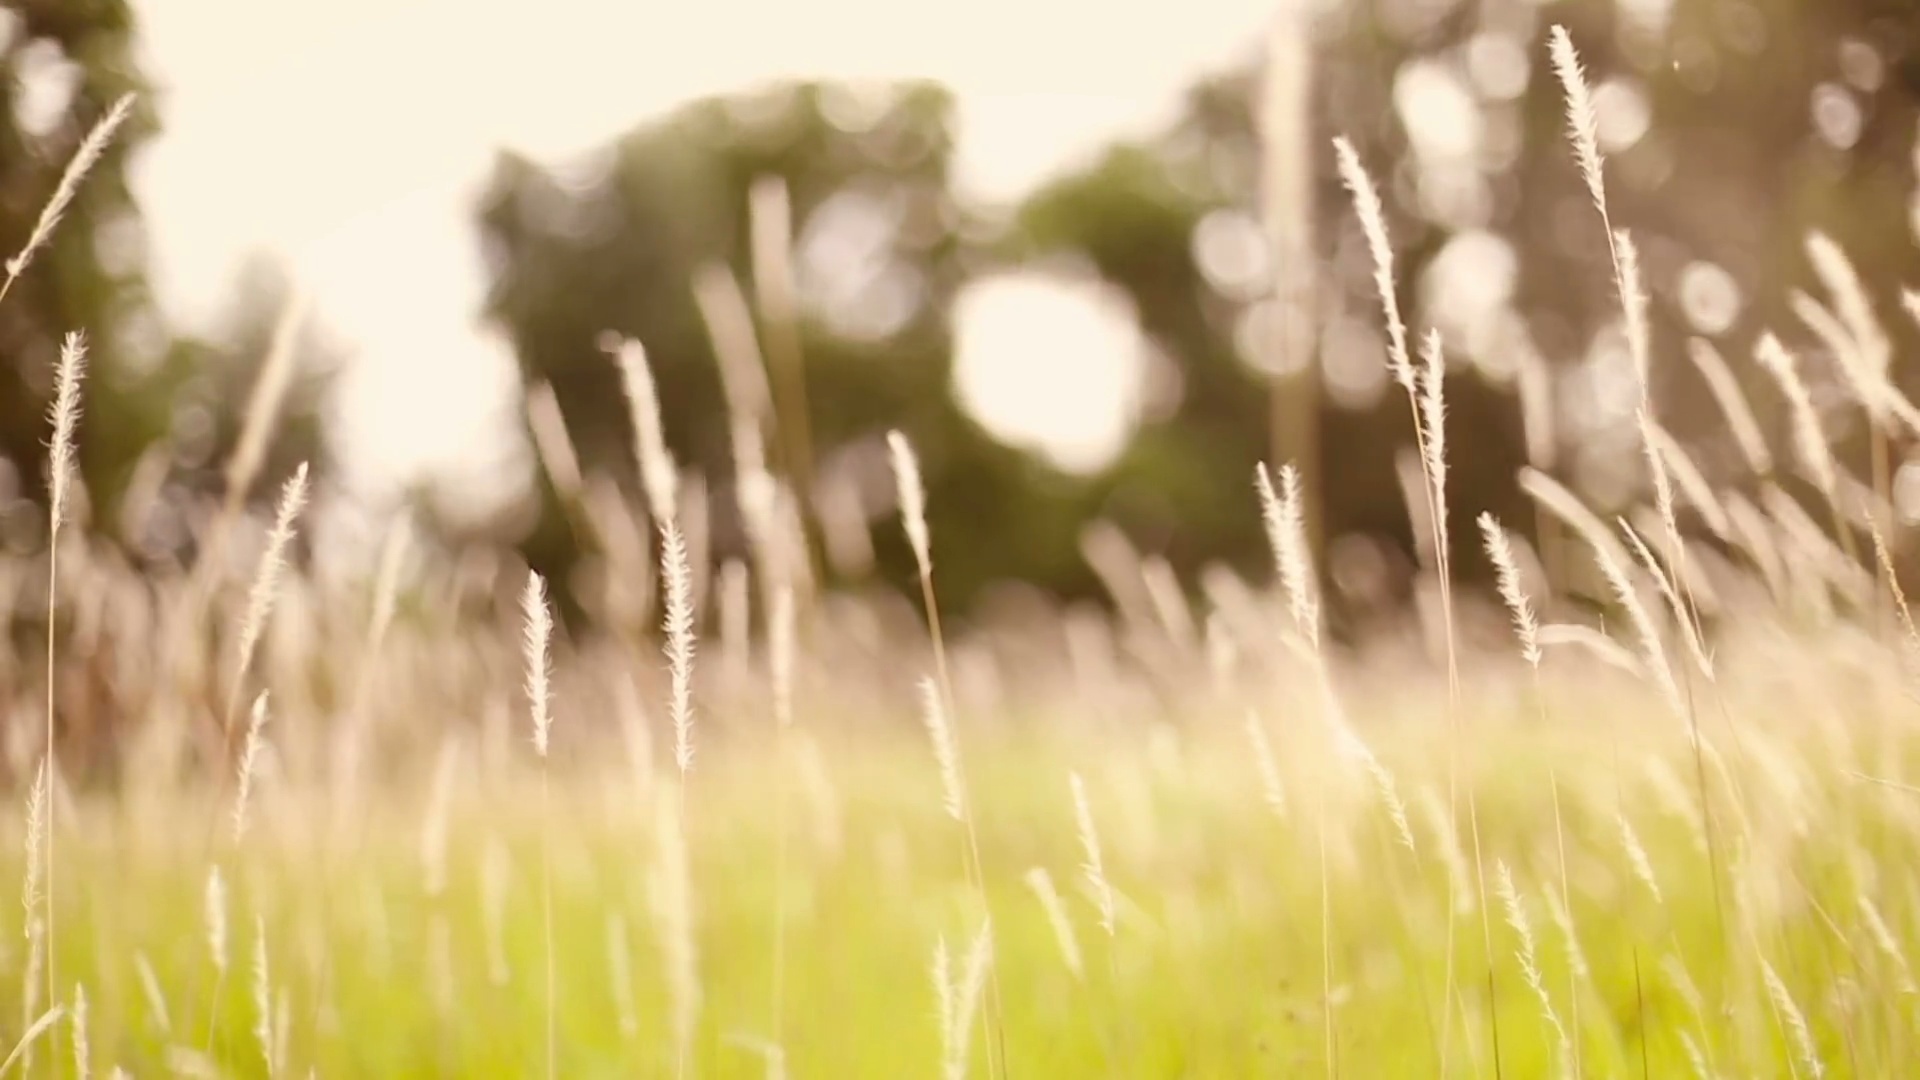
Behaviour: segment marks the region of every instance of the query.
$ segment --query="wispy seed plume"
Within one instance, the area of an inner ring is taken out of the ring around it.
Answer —
[[[1538,638],[1538,624],[1530,601],[1524,589],[1508,535],[1491,513],[1483,512],[1477,517],[1487,552],[1495,569],[1498,591],[1510,615],[1522,655],[1528,664],[1537,668],[1542,656]]]
[[[693,710],[692,703],[692,676],[695,648],[692,595],[692,575],[685,542],[677,524],[669,518],[662,526],[662,567],[666,588],[666,603],[663,627],[667,638],[665,646],[670,668],[670,713],[674,731],[676,763],[683,777],[690,771],[694,753],[692,741]]]
[[[50,453],[50,521],[55,532],[66,519],[66,509],[74,468],[76,440],[75,433],[81,410],[80,387],[86,368],[87,345],[84,333],[76,331],[66,334],[58,363],[55,397],[49,412],[54,429]]]
[[[955,820],[965,822],[966,808],[956,739],[937,684],[933,679],[923,677],[918,685],[922,703],[923,718],[931,739],[940,773],[945,811]]]
[[[1550,52],[1555,71],[1565,94],[1568,133],[1579,168],[1592,200],[1604,219],[1607,215],[1603,176],[1603,159],[1598,146],[1596,109],[1578,53],[1566,28],[1555,24],[1550,33]]]
[[[1343,182],[1354,199],[1355,209],[1373,261],[1375,282],[1389,335],[1389,364],[1396,380],[1410,396],[1415,390],[1415,376],[1408,345],[1406,327],[1400,312],[1396,294],[1393,255],[1381,200],[1375,186],[1350,141],[1343,136],[1334,140],[1338,166]]]
[[[552,622],[544,578],[536,572],[530,572],[523,594],[524,634],[523,642],[526,666],[526,685],[536,753],[543,758],[547,756],[552,718],[550,696],[550,649]]]
[[[62,175],[53,194],[43,206],[26,243],[19,252],[7,261],[5,282],[0,284],[0,299],[4,298],[16,279],[27,269],[35,256],[47,243],[69,208],[84,178],[97,163],[131,112],[134,96],[128,93],[117,100],[84,138]]]
[[[898,495],[902,524],[916,559],[920,574],[924,578],[931,574],[930,539],[926,518],[926,496],[918,461],[911,445],[903,433],[896,430],[888,432],[887,438]]]

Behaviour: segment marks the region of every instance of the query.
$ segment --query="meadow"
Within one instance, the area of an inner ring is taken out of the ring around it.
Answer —
[[[1109,616],[1046,608],[1018,623],[943,635],[933,584],[940,568],[910,440],[891,439],[899,512],[921,579],[905,597],[813,593],[753,435],[736,430],[753,561],[710,574],[652,403],[643,347],[621,348],[652,535],[609,550],[601,632],[573,638],[556,627],[549,585],[506,558],[411,558],[398,531],[367,576],[337,581],[291,570],[308,498],[304,471],[286,484],[271,523],[212,506],[201,561],[158,575],[84,539],[70,473],[85,404],[84,336],[66,340],[53,414],[49,557],[0,565],[5,615],[58,630],[4,660],[19,907],[0,921],[0,1029],[19,1041],[0,1075],[367,1076],[1890,1076],[1915,1053],[1916,985],[1907,952],[1920,921],[1920,709],[1913,683],[1920,642],[1896,573],[1886,475],[1855,483],[1830,453],[1795,356],[1769,336],[1755,355],[1794,410],[1797,436],[1775,465],[1737,391],[1719,399],[1752,467],[1747,496],[1713,490],[1657,423],[1645,388],[1655,349],[1630,225],[1609,220],[1591,103],[1571,41],[1556,33],[1553,58],[1568,95],[1572,152],[1609,234],[1623,322],[1639,381],[1649,504],[1609,525],[1541,474],[1523,479],[1570,558],[1549,592],[1540,559],[1499,521],[1477,520],[1499,592],[1456,591],[1447,522],[1478,517],[1448,502],[1445,361],[1437,338],[1414,347],[1395,302],[1388,224],[1365,166],[1344,142],[1334,148],[1380,269],[1382,312],[1424,471],[1410,502],[1429,565],[1404,632],[1353,643],[1328,634],[1296,476],[1285,465],[1248,476],[1246,513],[1263,518],[1276,562],[1271,586],[1215,575],[1190,597],[1148,556],[1127,552]],[[1836,245],[1814,236],[1807,251],[1833,305],[1820,323],[1858,407],[1884,441],[1920,430],[1890,379],[1885,329]],[[255,411],[229,477],[248,489],[272,404]]]

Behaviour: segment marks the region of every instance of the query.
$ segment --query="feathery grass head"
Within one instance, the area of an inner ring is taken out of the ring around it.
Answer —
[[[1407,341],[1406,327],[1397,300],[1392,250],[1380,196],[1351,142],[1342,135],[1334,140],[1338,168],[1344,184],[1354,199],[1355,209],[1373,261],[1375,283],[1389,335],[1389,363],[1395,379],[1410,396],[1415,392],[1415,374]]]
[[[1817,230],[1809,233],[1806,242],[1807,252],[1817,275],[1833,298],[1839,316],[1857,351],[1855,362],[1860,366],[1859,377],[1869,383],[1884,383],[1892,357],[1891,345],[1874,311],[1873,306],[1853,264],[1839,244],[1826,234]]]
[[[30,265],[34,257],[47,243],[64,216],[85,177],[97,163],[131,112],[135,96],[128,94],[118,99],[86,135],[62,175],[53,194],[43,206],[26,243],[19,252],[7,260],[5,266],[6,278],[0,285],[0,299],[4,297],[14,282]]]
[[[966,1057],[975,1018],[993,958],[992,928],[990,919],[985,921],[972,940],[962,966],[953,1029],[958,1034],[957,1054],[947,1062],[947,1080],[967,1080],[969,1072]]]
[[[1555,24],[1550,31],[1550,52],[1555,71],[1565,94],[1568,133],[1582,176],[1592,200],[1604,219],[1607,215],[1603,176],[1603,159],[1598,145],[1596,108],[1579,56],[1565,26]]]
[[[923,677],[918,685],[921,700],[923,719],[932,742],[941,778],[944,809],[955,821],[966,822],[967,813],[956,738],[937,683],[931,677]]]
[[[1824,1066],[1807,1020],[1788,988],[1771,963],[1763,956],[1760,960],[1765,985],[1771,1002],[1802,1065],[1813,1080],[1820,1080],[1824,1075]]]
[[[902,523],[922,577],[931,575],[930,538],[926,518],[926,496],[918,461],[911,445],[903,433],[895,429],[887,434],[887,438],[898,495]]]
[[[1447,466],[1447,453],[1445,415],[1445,379],[1446,363],[1441,335],[1438,330],[1430,330],[1423,340],[1419,403],[1425,450],[1424,470],[1432,488],[1436,512],[1444,515]],[[1446,533],[1444,520],[1436,527],[1436,536],[1444,551]]]
[[[268,694],[264,690],[256,698],[252,708],[242,754],[237,770],[237,790],[232,815],[234,842],[239,843],[244,837],[248,823],[249,800],[261,745],[262,732],[268,718]]]
[[[271,615],[288,550],[294,535],[297,520],[308,499],[308,466],[303,461],[283,487],[274,522],[250,588],[240,634],[239,652],[241,677],[249,669],[255,649]]]
[[[530,570],[522,597],[524,624],[523,642],[526,667],[525,683],[533,729],[533,740],[536,752],[542,758],[547,757],[552,718],[550,696],[550,645],[553,626],[544,577]]]
[[[1555,1035],[1557,1050],[1564,1060],[1570,1056],[1572,1049],[1567,1033],[1554,1006],[1539,965],[1536,941],[1526,911],[1505,860],[1496,860],[1496,891],[1502,903],[1507,922],[1518,940],[1516,955],[1524,977],[1539,1004],[1543,1018]]]
[[[1256,485],[1260,500],[1263,523],[1296,629],[1310,646],[1317,648],[1319,641],[1319,612],[1305,536],[1298,473],[1291,464],[1281,466],[1278,492],[1274,486],[1265,465],[1256,466]]]
[[[692,678],[695,644],[691,567],[684,538],[676,521],[670,518],[662,524],[662,576],[666,585],[666,600],[663,627],[667,638],[665,647],[670,667],[670,712],[674,731],[676,764],[683,777],[690,771],[694,753],[692,741]]]
[[[50,418],[54,429],[49,458],[50,504],[50,526],[55,535],[66,516],[66,508],[73,474],[76,449],[75,431],[80,415],[80,385],[85,373],[87,346],[84,333],[75,331],[67,334],[63,342],[57,369],[55,397],[50,410]]]
[[[1536,617],[1521,582],[1520,572],[1508,536],[1491,513],[1483,512],[1477,517],[1487,552],[1496,572],[1498,590],[1511,618],[1522,655],[1529,665],[1538,668],[1541,658]]]
[[[48,783],[49,761],[43,756],[36,771],[27,802],[25,848],[26,855],[22,887],[22,902],[26,916],[25,921],[26,935],[31,938],[38,923],[38,909],[43,899],[41,894],[43,862],[41,857],[46,839],[46,812],[48,800]]]
[[[1643,281],[1637,247],[1625,229],[1615,232],[1613,239],[1616,256],[1616,276],[1622,307],[1624,332],[1643,399],[1651,393],[1651,333],[1648,315],[1648,298]]]

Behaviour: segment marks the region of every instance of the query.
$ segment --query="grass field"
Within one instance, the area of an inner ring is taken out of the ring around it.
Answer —
[[[1491,1076],[1496,1035],[1502,1075],[1692,1075],[1697,1054],[1714,1075],[1811,1075],[1815,1058],[1835,1075],[1893,1075],[1912,1053],[1913,987],[1903,950],[1914,929],[1920,795],[1855,776],[1901,777],[1920,712],[1869,642],[1762,640],[1725,665],[1728,747],[1714,793],[1719,903],[1683,730],[1646,691],[1579,658],[1547,661],[1544,719],[1516,665],[1493,665],[1469,696],[1462,781],[1476,791],[1490,928],[1482,927],[1471,837],[1447,826],[1447,730],[1419,699],[1445,701],[1444,681],[1427,671],[1394,700],[1353,703],[1408,814],[1414,849],[1404,846],[1378,782],[1350,755],[1333,752],[1311,698],[1262,673],[1240,691],[1266,724],[1278,784],[1265,777],[1241,708],[1192,701],[1175,716],[1041,714],[962,718],[962,753],[987,890],[1000,1009],[966,1033],[973,1075],[1323,1075],[1330,1043],[1344,1075],[1437,1075],[1446,1042],[1448,914],[1455,907],[1453,1067]],[[557,1073],[568,1076],[675,1075],[683,993],[675,950],[694,956],[687,1075],[766,1075],[775,1044],[790,1075],[922,1076],[944,1061],[933,952],[943,936],[959,969],[984,916],[966,871],[964,828],[943,811],[938,765],[911,725],[836,735],[829,713],[806,712],[782,754],[765,710],[721,714],[687,779],[685,925],[657,799],[677,799],[678,770],[634,764],[601,716],[577,716],[561,701],[553,730],[560,783],[547,818],[531,753],[488,766],[479,742],[452,741],[443,775],[344,808],[261,773],[246,839],[233,845],[227,808],[160,792],[82,803],[60,832],[56,959],[64,1002],[84,986],[91,1058],[142,1075],[538,1075],[544,1069],[547,949],[555,963]],[[1082,774],[1116,916],[1105,932],[1067,777]],[[1058,892],[1071,945],[1064,945],[1028,876],[1039,868]],[[212,929],[205,888],[216,860],[225,883],[224,930]],[[543,848],[552,845],[552,938],[542,917]],[[40,1053],[72,1054],[70,1023]],[[1640,872],[1623,820],[1645,850]]]
[[[1920,926],[1920,639],[1887,555],[1887,473],[1844,485],[1793,357],[1770,336],[1757,351],[1795,417],[1794,479],[1764,463],[1715,490],[1655,423],[1646,377],[1654,352],[1631,234],[1611,236],[1623,325],[1637,369],[1650,507],[1608,526],[1540,475],[1524,479],[1558,555],[1521,558],[1498,523],[1482,521],[1500,596],[1456,595],[1446,475],[1445,367],[1436,338],[1414,363],[1395,302],[1387,226],[1364,165],[1343,141],[1338,160],[1379,263],[1394,374],[1406,391],[1426,481],[1410,507],[1426,545],[1416,615],[1399,636],[1346,644],[1328,635],[1294,473],[1258,471],[1245,510],[1264,519],[1278,574],[1273,589],[1213,576],[1199,607],[1143,562],[1116,614],[943,636],[934,599],[938,557],[910,444],[893,440],[897,504],[921,577],[913,597],[820,597],[797,585],[768,474],[741,480],[755,568],[707,581],[686,540],[641,349],[622,350],[655,549],[608,552],[605,582],[646,583],[645,600],[604,601],[597,635],[557,635],[542,582],[510,561],[422,565],[407,586],[388,557],[364,583],[286,572],[306,495],[304,469],[286,488],[270,530],[228,508],[211,517],[197,564],[147,575],[63,529],[80,406],[85,340],[67,339],[54,409],[49,557],[0,567],[0,616],[55,630],[3,664],[20,906],[0,922],[0,1005],[21,1042],[0,1075],[1041,1077],[1902,1075],[1916,1054],[1916,987],[1907,952]],[[1808,252],[1833,300],[1830,343],[1882,449],[1917,414],[1873,358],[1885,335],[1838,248],[1815,236]],[[1570,40],[1556,32],[1553,59],[1567,91],[1575,157],[1610,228],[1590,100]],[[229,478],[244,492],[257,474],[268,407],[251,415]],[[1754,427],[1743,400],[1713,384],[1736,435]]]

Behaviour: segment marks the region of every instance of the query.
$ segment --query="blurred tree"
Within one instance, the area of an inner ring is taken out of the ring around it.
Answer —
[[[1263,168],[1301,168],[1314,208],[1318,456],[1327,536],[1372,535],[1357,561],[1329,548],[1330,571],[1370,565],[1360,592],[1401,591],[1420,544],[1410,523],[1400,464],[1411,447],[1408,402],[1389,378],[1370,258],[1333,165],[1332,136],[1351,137],[1385,198],[1402,306],[1414,335],[1440,330],[1448,352],[1450,540],[1467,573],[1480,565],[1474,513],[1487,508],[1522,532],[1535,518],[1514,477],[1530,461],[1612,511],[1636,496],[1642,479],[1604,234],[1566,146],[1563,96],[1546,57],[1548,18],[1568,23],[1594,82],[1614,225],[1635,233],[1654,303],[1657,411],[1717,482],[1744,482],[1703,382],[1681,358],[1689,335],[1717,341],[1769,422],[1774,394],[1744,361],[1763,325],[1785,332],[1821,379],[1833,366],[1785,303],[1792,288],[1815,288],[1803,247],[1809,229],[1827,230],[1850,251],[1904,354],[1917,338],[1896,316],[1898,284],[1920,279],[1920,255],[1899,229],[1911,191],[1920,31],[1893,0],[1674,0],[1633,5],[1577,0],[1545,10],[1532,0],[1310,5],[1314,73],[1306,131],[1261,131],[1259,60],[1194,86],[1174,123],[1155,136],[1111,146],[1088,166],[1044,186],[1003,219],[957,207],[948,187],[949,101],[924,84],[872,93],[810,84],[697,103],[564,170],[503,157],[480,213],[495,284],[487,313],[511,338],[527,381],[551,383],[578,456],[632,491],[631,436],[615,370],[597,345],[606,330],[646,342],[661,385],[669,441],[682,462],[717,482],[715,506],[730,506],[725,395],[689,281],[708,263],[751,276],[749,191],[758,177],[779,176],[792,196],[809,421],[822,467],[858,476],[868,518],[883,518],[888,499],[877,434],[900,424],[926,457],[943,587],[960,603],[994,577],[1022,577],[1070,594],[1091,588],[1076,537],[1091,516],[1109,516],[1188,577],[1216,561],[1261,574],[1267,561],[1249,486],[1253,465],[1274,446],[1267,392],[1277,319],[1261,202]],[[1076,480],[989,439],[953,401],[948,309],[961,284],[990,270],[1081,264],[1128,295],[1156,355],[1138,435],[1103,474]],[[525,543],[537,566],[563,570],[575,545],[549,491],[541,525]],[[882,521],[879,551],[896,576],[905,560],[891,521]],[[1849,466],[1867,472],[1859,425],[1839,431]],[[1546,408],[1526,415],[1521,387],[1539,388]]]
[[[82,185],[57,232],[0,305],[0,449],[14,473],[6,497],[23,496],[32,504],[44,503],[47,400],[63,335],[76,329],[87,333],[91,368],[79,454],[80,470],[92,505],[112,504],[126,483],[141,449],[166,430],[165,403],[144,392],[143,384],[167,354],[168,342],[144,279],[143,235],[126,179],[127,163],[157,128],[145,81],[134,60],[134,20],[126,0],[12,0],[0,6],[0,248],[10,257],[21,249],[74,152],[93,125],[122,94],[141,93],[131,114]],[[12,543],[38,544],[40,527],[27,525],[33,515],[10,513]]]
[[[609,475],[638,503],[631,424],[617,369],[603,347],[610,332],[643,342],[657,384],[668,445],[683,469],[705,476],[713,490],[715,554],[741,554],[744,545],[734,499],[727,397],[692,282],[704,267],[719,266],[752,281],[750,190],[768,177],[784,182],[796,226],[791,271],[798,300],[798,347],[804,363],[805,425],[819,466],[815,493],[853,492],[884,575],[900,585],[909,581],[910,556],[899,536],[882,436],[894,426],[908,434],[923,459],[942,601],[962,607],[982,585],[1000,578],[1030,578],[1085,592],[1093,583],[1072,552],[1081,496],[1071,481],[1030,457],[994,441],[956,404],[948,310],[969,269],[968,221],[950,194],[951,100],[932,84],[912,83],[874,88],[797,84],[692,104],[569,167],[549,171],[513,154],[500,157],[479,213],[493,281],[486,316],[507,333],[527,384],[550,384],[573,447],[587,472]],[[563,582],[586,538],[574,534],[549,484],[538,523],[521,542],[532,564]],[[769,456],[778,462],[784,445],[779,433],[768,432]],[[756,321],[760,340],[772,340],[763,311]]]
[[[137,94],[132,113],[83,181],[56,232],[0,305],[0,477],[0,515],[9,545],[30,548],[42,540],[48,399],[61,340],[72,329],[85,332],[90,348],[78,457],[91,526],[151,557],[176,558],[189,554],[192,536],[175,497],[216,490],[287,288],[283,272],[261,261],[247,269],[221,325],[204,338],[174,337],[161,316],[146,280],[145,234],[126,179],[129,161],[158,130],[154,104],[135,61],[137,24],[126,0],[5,0],[0,3],[0,248],[9,257],[22,247],[75,150],[95,122],[122,94]],[[319,407],[334,353],[310,330],[299,340],[294,381],[270,439],[267,460],[251,495],[270,494],[299,459],[320,467]],[[129,524],[123,503],[132,494],[139,524]]]
[[[1641,482],[1631,407],[1615,376],[1626,369],[1603,231],[1565,143],[1564,98],[1546,57],[1547,14],[1530,1],[1318,7],[1311,157],[1324,285],[1317,320],[1324,392],[1318,437],[1328,532],[1385,535],[1408,555],[1414,544],[1393,462],[1411,446],[1407,404],[1387,372],[1371,262],[1333,168],[1332,135],[1351,137],[1385,197],[1402,303],[1416,340],[1426,326],[1443,330],[1449,353],[1451,543],[1469,569],[1480,559],[1471,516],[1485,507],[1523,530],[1533,515],[1512,482],[1534,437],[1539,463],[1608,508],[1621,506]],[[1784,303],[1793,287],[1818,293],[1802,246],[1810,229],[1827,230],[1849,250],[1897,342],[1916,340],[1897,314],[1899,284],[1920,279],[1920,253],[1896,227],[1916,182],[1912,161],[1920,33],[1906,5],[1866,0],[1820,5],[1682,0],[1636,8],[1589,0],[1552,9],[1571,29],[1597,89],[1613,221],[1638,239],[1654,301],[1659,414],[1722,480],[1738,480],[1723,421],[1683,354],[1687,334],[1717,339],[1739,369],[1764,324],[1806,346],[1821,379],[1833,368]],[[1261,134],[1258,63],[1196,85],[1176,122],[1155,138],[1113,147],[1096,164],[1044,188],[1020,210],[1027,258],[1080,254],[1134,298],[1143,326],[1177,370],[1178,401],[1149,423],[1102,485],[1108,513],[1183,569],[1220,558],[1245,568],[1264,561],[1256,522],[1245,512],[1246,477],[1268,445],[1262,387],[1275,313],[1260,227]],[[1552,431],[1527,431],[1514,378],[1528,355],[1551,371]],[[1842,449],[1860,475],[1868,468],[1857,423]],[[1763,417],[1775,414],[1763,376],[1746,380]],[[1920,373],[1909,363],[1895,374],[1908,387]]]

